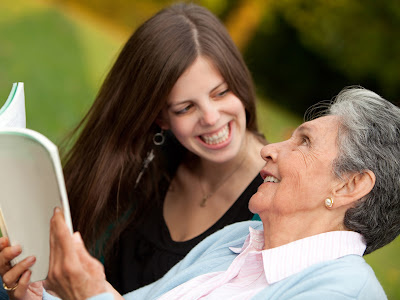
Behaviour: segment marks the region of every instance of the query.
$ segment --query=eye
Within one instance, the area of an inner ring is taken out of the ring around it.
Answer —
[[[222,97],[226,95],[230,90],[228,89],[227,89],[223,90],[223,91],[218,93],[217,95],[216,93],[216,97]]]
[[[310,139],[306,136],[302,136],[301,139],[301,145],[305,146],[309,146],[310,144]]]
[[[193,104],[188,104],[190,105],[185,106],[183,109],[173,112],[177,115],[179,115],[187,113],[193,106]]]

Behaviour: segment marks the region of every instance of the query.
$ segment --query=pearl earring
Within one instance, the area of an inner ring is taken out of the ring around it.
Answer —
[[[333,199],[329,198],[325,199],[325,205],[327,208],[331,208],[333,207],[333,203],[334,203]]]

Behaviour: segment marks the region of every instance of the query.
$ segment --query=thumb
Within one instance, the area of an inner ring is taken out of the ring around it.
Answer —
[[[82,256],[90,255],[86,248],[80,233],[79,232],[75,232],[72,236],[73,243],[76,250],[76,252],[80,258],[81,260],[82,258]]]
[[[84,265],[89,264],[91,264],[93,260],[96,261],[98,260],[94,258],[93,258],[86,248],[82,238],[79,232],[75,232],[72,237],[74,245],[74,247],[81,263]]]
[[[74,243],[78,245],[81,244],[79,245],[84,245],[84,244],[83,240],[79,231],[75,231],[77,232],[74,232],[72,238]]]

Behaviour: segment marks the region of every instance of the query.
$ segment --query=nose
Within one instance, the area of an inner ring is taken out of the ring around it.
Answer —
[[[202,107],[201,112],[202,113],[201,120],[201,124],[204,126],[211,126],[216,124],[220,117],[220,113],[218,107],[218,105],[212,101],[209,101]]]
[[[276,160],[278,156],[278,149],[279,143],[272,143],[274,144],[270,144],[266,145],[261,149],[260,154],[263,160],[264,160],[267,162],[270,160],[275,161],[277,161]]]

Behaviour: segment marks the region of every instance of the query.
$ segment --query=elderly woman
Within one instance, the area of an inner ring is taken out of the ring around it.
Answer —
[[[387,244],[398,236],[400,229],[400,145],[400,109],[372,92],[359,87],[343,90],[328,107],[323,115],[299,126],[288,141],[267,145],[262,149],[261,154],[266,163],[261,172],[264,182],[249,202],[251,212],[259,214],[262,222],[249,221],[231,225],[212,235],[197,246],[165,276],[155,283],[125,295],[125,299],[253,299],[387,299],[371,268],[367,265],[362,256]],[[52,221],[50,270],[46,286],[64,299],[112,299],[113,295],[118,296],[106,282],[101,264],[87,253],[77,233],[71,238],[67,230],[60,211],[56,211]],[[3,247],[0,255],[1,273],[6,286],[14,286],[21,275],[17,288],[10,292],[10,297],[31,299],[38,295],[28,288],[30,262],[23,261],[11,269],[3,266],[18,253],[11,254],[12,247]],[[44,298],[53,297],[44,292]],[[1,244],[6,245],[7,241],[2,240]]]

